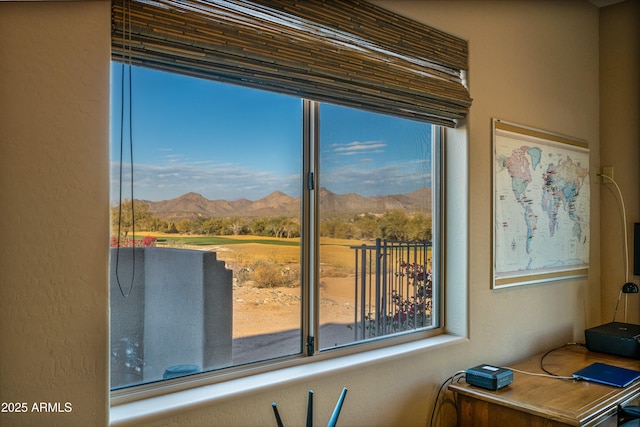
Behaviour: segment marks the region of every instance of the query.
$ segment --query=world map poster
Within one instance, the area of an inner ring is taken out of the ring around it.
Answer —
[[[590,236],[590,206],[589,151],[586,142],[494,119],[493,124],[494,162],[494,268],[493,287],[495,288],[582,276],[588,273]]]

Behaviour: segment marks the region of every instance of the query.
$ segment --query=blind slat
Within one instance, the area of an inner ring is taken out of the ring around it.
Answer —
[[[153,0],[114,0],[112,8],[112,59],[172,72],[256,88],[448,126],[455,126],[455,122],[465,116],[471,103],[469,95],[460,78],[461,71],[466,69],[467,45],[465,41],[358,0],[305,1],[285,0]]]

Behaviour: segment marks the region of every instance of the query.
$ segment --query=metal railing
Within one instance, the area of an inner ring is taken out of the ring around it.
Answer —
[[[432,300],[431,251],[432,243],[427,241],[397,241],[377,239],[375,245],[350,246],[355,252],[355,337],[356,341],[424,327],[432,326]]]

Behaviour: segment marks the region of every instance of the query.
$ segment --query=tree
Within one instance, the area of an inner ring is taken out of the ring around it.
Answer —
[[[407,231],[409,220],[408,216],[404,211],[396,209],[388,211],[380,218],[379,225],[382,239],[399,240],[407,240]]]
[[[371,239],[375,238],[377,233],[378,227],[378,223],[377,219],[374,215],[370,214],[362,214],[354,218],[354,224],[357,230],[358,234],[356,237],[363,239]]]
[[[426,216],[422,214],[416,214],[409,220],[408,229],[408,238],[411,240],[427,241],[431,241],[432,237],[431,218]]]
[[[290,218],[283,218],[282,230],[284,235],[288,238],[299,237],[300,235],[300,226],[297,222]]]
[[[215,218],[211,217],[204,220],[202,226],[202,230],[204,234],[209,235],[219,235],[223,234],[224,224],[222,218]]]
[[[193,229],[193,224],[191,220],[187,219],[183,219],[175,223],[175,226],[177,230],[180,234],[191,234]]]
[[[249,230],[248,230],[251,235],[259,236],[263,236],[267,234],[266,230],[268,222],[266,218],[262,217],[252,218],[248,226]]]
[[[133,227],[135,226],[135,231],[150,231],[154,226],[160,220],[151,213],[148,204],[144,202],[125,199],[120,205],[111,206],[111,235],[117,235],[119,231],[122,237],[127,237],[128,233],[134,231]]]
[[[245,234],[245,225],[242,219],[236,216],[234,217],[225,218],[224,234],[229,235],[238,235]]]

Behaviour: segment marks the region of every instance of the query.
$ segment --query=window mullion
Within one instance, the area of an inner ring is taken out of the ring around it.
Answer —
[[[318,259],[318,240],[319,236],[317,220],[318,199],[319,195],[318,189],[318,160],[319,146],[318,122],[319,102],[303,100],[303,150],[302,192],[303,196],[302,217],[302,287],[303,313],[302,322],[304,346],[303,353],[310,356],[318,349],[318,330],[319,320],[318,316],[319,304],[318,277],[319,270]]]
[[[439,184],[432,186],[432,243],[432,285],[433,317],[435,326],[440,327],[443,325],[444,317],[443,309],[444,305],[443,290],[444,288],[443,283],[444,261],[441,256],[443,248],[444,239],[442,237],[444,234],[442,216],[442,209],[444,204],[445,190],[445,176],[443,168],[444,163],[444,129],[439,126],[432,126],[432,154],[433,163],[432,176],[436,179]]]

